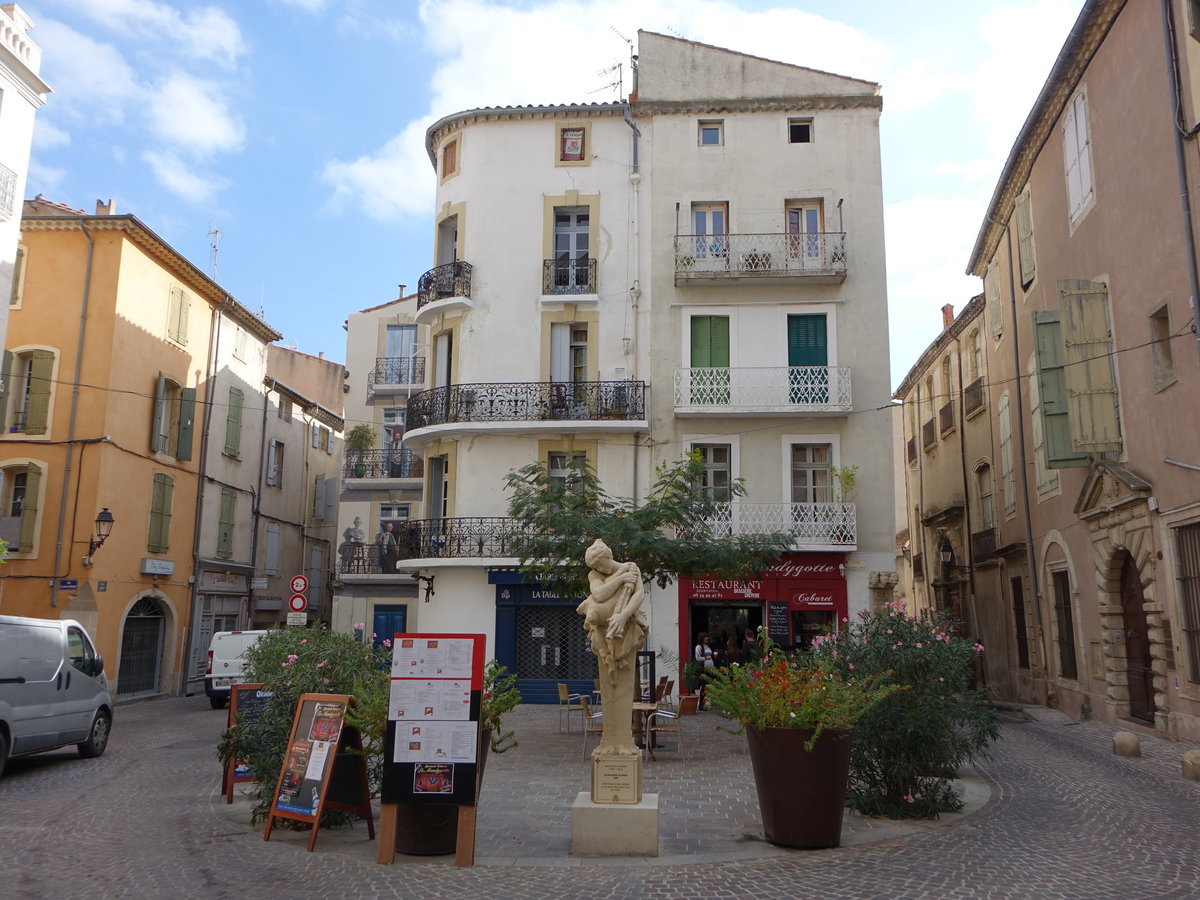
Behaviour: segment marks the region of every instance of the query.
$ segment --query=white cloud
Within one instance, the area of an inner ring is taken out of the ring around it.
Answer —
[[[56,192],[65,181],[67,176],[67,170],[60,168],[41,164],[34,156],[30,159],[25,195],[30,196],[40,193],[44,194]]]
[[[323,11],[328,6],[328,0],[273,0],[279,5],[296,8],[309,13],[314,13]]]
[[[44,55],[55,92],[49,101],[56,112],[62,112],[74,119],[88,119],[107,124],[123,122],[127,105],[140,98],[142,91],[134,72],[120,52],[110,44],[100,42],[56,21],[50,20],[38,24],[37,38]]]
[[[336,160],[326,163],[320,179],[334,188],[330,206],[337,211],[352,206],[377,219],[386,220],[408,215],[417,216],[427,215],[434,201],[434,173],[424,146],[424,131],[434,120],[430,117],[410,122],[406,129],[375,152],[348,162]]]
[[[172,192],[194,203],[202,203],[207,201],[220,189],[226,186],[227,180],[218,176],[205,176],[194,171],[174,153],[149,150],[142,153],[142,159],[149,163],[159,183]]]
[[[163,140],[197,155],[203,155],[218,151],[230,151],[240,149],[244,138],[244,129],[241,122],[231,114],[226,104],[216,95],[219,90],[216,84],[176,72],[166,79],[148,98],[147,112],[152,131]]]
[[[34,126],[33,139],[32,143],[35,148],[44,150],[70,145],[71,137],[69,132],[54,125],[45,115],[41,114],[36,117]]]

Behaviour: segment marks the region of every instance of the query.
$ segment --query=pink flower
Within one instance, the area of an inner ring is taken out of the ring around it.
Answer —
[[[924,645],[920,642],[918,642],[915,644],[916,648],[922,648],[923,646]]]
[[[302,639],[300,642],[301,645],[303,645],[307,643],[307,639]]]
[[[849,669],[853,670],[855,667],[856,666],[852,663],[849,663]]]
[[[904,796],[904,800],[910,804],[917,802],[911,793]]]
[[[383,646],[387,648],[391,648],[392,644],[392,643],[391,639],[384,639],[382,643],[383,643]]]
[[[322,661],[317,664],[316,664],[315,668],[319,670],[320,669],[324,667],[327,663],[327,660],[322,660]]]
[[[983,653],[985,649],[981,643],[977,642],[973,644],[973,648],[977,653]]]
[[[893,634],[893,629],[889,629],[891,628],[888,629],[887,628],[885,633],[889,634]]]

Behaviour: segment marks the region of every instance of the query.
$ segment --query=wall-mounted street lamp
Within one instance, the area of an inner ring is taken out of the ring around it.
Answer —
[[[84,561],[86,565],[92,565],[92,557],[96,551],[105,541],[111,533],[115,520],[110,510],[106,506],[97,516],[95,522],[95,537],[89,539],[89,548],[87,556]]]
[[[950,571],[956,570],[963,571],[970,571],[970,565],[958,565],[953,563],[954,557],[954,552],[953,547],[947,535],[944,535],[941,543],[939,547],[939,556],[945,570]]]

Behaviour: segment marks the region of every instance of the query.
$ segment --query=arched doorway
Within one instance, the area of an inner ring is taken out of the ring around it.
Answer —
[[[1155,710],[1152,661],[1144,596],[1140,574],[1132,557],[1127,551],[1123,551],[1121,562],[1121,597],[1126,655],[1127,673],[1131,717],[1153,723]]]
[[[141,597],[127,613],[122,633],[117,695],[123,697],[158,693],[160,682],[165,618],[162,608],[153,597]]]

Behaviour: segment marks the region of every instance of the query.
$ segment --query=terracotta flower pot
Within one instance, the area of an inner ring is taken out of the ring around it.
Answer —
[[[825,730],[810,752],[804,748],[814,731],[808,729],[773,728],[759,729],[748,725],[747,736],[766,840],[779,845],[804,849],[839,847],[851,753],[853,728]]]

